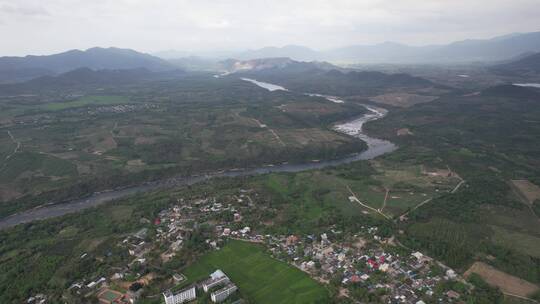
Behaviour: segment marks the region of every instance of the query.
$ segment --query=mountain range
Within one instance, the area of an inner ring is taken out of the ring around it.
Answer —
[[[0,84],[0,95],[7,96],[27,93],[31,92],[35,93],[39,92],[54,91],[77,90],[83,88],[103,88],[127,85],[133,85],[137,86],[145,82],[158,81],[178,80],[188,75],[185,71],[179,69],[155,72],[144,68],[109,70],[111,69],[95,70],[84,68],[80,68],[53,76],[49,75],[39,77],[23,82]]]
[[[96,47],[85,51],[77,50],[72,50],[57,54],[41,56],[9,57],[0,57],[0,82],[19,82],[42,76],[51,76],[56,75],[80,68],[88,68],[93,70],[112,69],[132,69],[143,68],[152,71],[161,71],[170,70],[176,68],[170,63],[157,57],[128,49],[112,48],[100,48]]]
[[[16,57],[0,57],[0,83],[22,82],[45,76],[56,76],[66,72],[82,68],[93,70],[122,70],[145,69],[151,72],[160,72],[178,69],[215,71],[222,70],[232,72],[257,68],[264,69],[286,64],[289,70],[310,68],[314,65],[323,70],[341,69],[326,62],[345,63],[437,63],[441,64],[486,61],[495,66],[495,70],[510,74],[520,73],[526,69],[538,72],[538,66],[540,59],[540,32],[529,33],[508,35],[486,40],[466,40],[445,45],[416,47],[389,42],[370,46],[352,46],[323,51],[316,51],[302,46],[268,47],[256,50],[233,53],[227,53],[227,57],[222,58],[196,57],[185,57],[166,60],[158,57],[128,49],[112,48],[92,48],[84,51],[74,50],[52,55]],[[302,65],[299,61],[311,61],[311,66]],[[224,52],[217,52],[215,56],[223,56]],[[175,52],[167,51],[168,56],[173,56]],[[236,58],[233,60],[222,60],[228,58]]]
[[[369,95],[377,94],[391,88],[401,88],[416,89],[432,87],[436,85],[425,79],[405,74],[389,74],[373,71],[354,71],[340,68],[325,62],[305,62],[297,61],[287,58],[267,58],[254,60],[240,61],[228,60],[223,63],[229,67],[228,72],[239,76],[251,78],[281,85],[293,91],[332,95],[336,96]]]
[[[161,55],[168,59],[184,57],[188,55],[210,58],[234,58],[242,60],[261,58],[288,57],[295,60],[310,61],[328,61],[338,63],[461,63],[482,61],[489,62],[507,60],[525,53],[540,52],[540,32],[532,32],[530,33],[518,33],[487,39],[465,40],[443,45],[411,46],[392,42],[387,42],[374,45],[353,45],[321,51],[314,50],[304,46],[290,45],[282,47],[266,47],[259,49],[226,53],[222,52],[212,53],[208,52],[200,53],[190,53],[169,51],[165,53],[156,53],[157,57]]]

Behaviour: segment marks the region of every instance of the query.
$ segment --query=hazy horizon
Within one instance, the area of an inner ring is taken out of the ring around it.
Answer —
[[[330,1],[311,1],[301,0],[268,2],[264,1],[231,0],[215,1],[152,1],[129,0],[113,1],[51,0],[44,4],[36,0],[26,0],[12,1],[0,0],[0,33],[3,38],[0,56],[46,55],[73,49],[87,49],[93,47],[110,47],[129,48],[148,53],[172,50],[192,52],[249,50],[270,46],[301,45],[317,50],[322,50],[351,45],[372,45],[388,41],[417,46],[449,43],[466,39],[485,39],[518,32],[534,32],[539,30],[540,11],[536,0],[518,0],[511,2],[504,0],[467,1],[463,0],[449,1],[406,0],[397,2],[385,0],[361,1],[344,0]]]

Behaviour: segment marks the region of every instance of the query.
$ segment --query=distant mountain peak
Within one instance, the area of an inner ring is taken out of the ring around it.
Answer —
[[[111,70],[144,68],[153,71],[162,71],[175,69],[170,63],[162,59],[143,53],[132,50],[112,47],[105,48],[99,47],[94,47],[83,51],[76,49],[57,54],[40,56],[12,57],[0,57],[0,74],[7,74],[7,70],[11,75],[18,75],[15,79],[0,80],[5,82],[22,81],[41,76],[50,75],[55,75],[77,69],[82,68],[88,68],[94,70],[110,69]]]

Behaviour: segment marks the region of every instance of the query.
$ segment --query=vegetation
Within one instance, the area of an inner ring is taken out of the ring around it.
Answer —
[[[364,226],[377,226],[379,237],[396,236],[403,245],[420,250],[463,272],[477,259],[533,283],[540,283],[540,233],[538,225],[540,203],[524,204],[508,184],[512,179],[526,179],[540,186],[540,109],[537,91],[504,86],[469,95],[458,92],[431,102],[391,111],[387,118],[368,124],[365,129],[377,136],[387,138],[401,146],[397,152],[372,161],[362,161],[323,170],[215,180],[194,186],[139,195],[80,213],[19,226],[0,232],[0,303],[19,303],[37,292],[46,292],[54,303],[70,295],[64,291],[76,280],[87,280],[109,269],[125,264],[127,253],[116,246],[123,237],[149,224],[159,211],[185,197],[220,196],[240,188],[253,188],[259,193],[258,204],[241,223],[258,229],[262,233],[287,235],[296,233],[317,235],[330,229],[351,235]],[[0,110],[0,218],[41,204],[83,196],[96,191],[131,185],[175,175],[190,175],[233,168],[337,158],[366,148],[364,143],[333,131],[330,124],[362,114],[365,108],[353,101],[342,104],[291,92],[268,92],[233,77],[215,79],[207,74],[190,74],[174,80],[143,81],[109,85],[79,85],[74,89],[54,81],[34,87],[32,83],[24,86],[40,94],[7,95],[19,87],[1,87]],[[324,288],[301,272],[273,259],[260,246],[233,241],[218,251],[208,253],[209,226],[195,224],[177,258],[163,264],[157,256],[150,256],[150,267],[136,270],[144,273],[155,272],[159,278],[144,292],[156,294],[168,285],[165,278],[181,270],[191,283],[217,268],[221,268],[238,284],[244,297],[258,303],[275,303],[286,298],[298,303],[328,302],[337,291]],[[276,81],[298,92],[315,92],[338,95],[371,94],[402,86],[417,89],[433,86],[430,82],[414,77],[318,70],[306,76],[304,66],[278,74],[274,69],[261,74],[263,80]],[[500,303],[503,295],[473,274],[470,279],[476,291],[466,299],[469,303]],[[352,298],[373,302],[377,295],[367,294],[364,288],[352,288]],[[395,131],[406,127],[410,134],[398,136]],[[426,172],[431,169],[448,172],[433,176]],[[458,290],[465,287],[456,283],[452,288]],[[230,212],[219,216],[231,217]]]
[[[532,123],[540,117],[537,92],[524,88],[502,86],[485,90],[481,94],[443,98],[429,104],[419,104],[407,109],[395,109],[382,121],[377,121],[367,126],[369,131],[397,142],[402,149],[387,158],[396,161],[402,161],[414,158],[428,165],[435,165],[442,161],[455,171],[466,181],[457,193],[443,195],[411,213],[408,221],[401,225],[407,231],[402,240],[410,246],[427,249],[429,253],[452,266],[465,270],[475,259],[480,259],[502,270],[533,282],[540,282],[538,259],[535,252],[540,234],[537,223],[538,217],[530,208],[520,201],[509,185],[511,179],[526,179],[537,184],[540,177],[538,158],[540,143],[538,124]],[[395,131],[404,127],[409,128],[414,135],[397,137]],[[519,236],[520,241],[516,243],[510,235]]]
[[[362,106],[353,104],[335,104],[324,99],[286,92],[269,92],[237,79],[215,79],[208,74],[181,74],[180,79],[124,83],[97,86],[81,82],[75,89],[71,86],[59,86],[54,81],[44,87],[29,83],[25,84],[25,91],[39,93],[6,97],[0,97],[0,139],[2,143],[0,169],[0,202],[0,217],[35,206],[40,201],[57,202],[86,195],[98,191],[135,184],[175,175],[188,175],[217,170],[257,166],[287,162],[304,162],[315,159],[332,159],[365,149],[365,143],[334,131],[330,128],[332,123],[359,115],[366,110]],[[18,85],[0,87],[0,93],[7,93]]]
[[[379,218],[364,215],[359,207],[346,200],[330,200],[332,193],[346,192],[341,186],[327,193],[305,188],[312,181],[315,185],[320,172],[311,176],[305,175],[294,178],[296,174],[274,174],[262,176],[230,179],[219,179],[189,187],[138,195],[78,213],[17,226],[0,232],[0,303],[19,303],[35,293],[45,293],[51,296],[53,302],[59,300],[71,283],[78,280],[88,281],[132,260],[125,249],[117,246],[127,234],[131,234],[143,227],[151,227],[145,222],[156,217],[160,211],[177,202],[178,198],[199,198],[209,196],[223,197],[239,189],[253,188],[258,194],[257,205],[238,225],[246,225],[263,233],[317,233],[333,227],[343,232],[353,234],[365,225],[378,226],[380,235],[388,236],[392,235],[393,226]],[[231,242],[222,250],[200,257],[209,250],[206,243],[207,227],[202,225],[185,238],[183,250],[167,263],[163,263],[159,258],[151,255],[149,264],[157,267],[140,271],[153,271],[168,279],[173,273],[182,272],[192,281],[208,275],[216,267],[222,268],[245,291],[247,298],[272,302],[298,292],[304,297],[296,297],[300,303],[317,299],[325,303],[331,293],[303,273],[269,257],[260,246],[238,242]],[[369,172],[373,170],[358,162],[353,166],[345,166],[331,170],[322,176],[340,175],[351,170]],[[164,279],[158,279],[154,285],[145,287],[148,294],[156,294],[169,286]],[[280,291],[268,292],[261,282],[266,282]],[[288,189],[288,180],[305,181]],[[240,263],[246,267],[237,267]]]
[[[259,80],[279,84],[293,91],[302,92],[324,94],[339,96],[373,96],[391,89],[399,88],[402,90],[412,90],[431,87],[435,85],[429,81],[422,78],[411,76],[407,74],[386,74],[374,71],[341,71],[334,67],[320,67],[313,63],[297,62],[292,62],[282,68],[274,68],[252,71],[243,72],[242,74],[250,77],[254,77]]]
[[[209,274],[217,269],[223,270],[239,288],[244,296],[251,302],[258,303],[280,303],[286,299],[286,303],[326,303],[328,299],[328,294],[324,287],[299,270],[292,267],[283,262],[274,259],[264,252],[264,248],[258,245],[233,240],[221,249],[208,254],[199,259],[196,263],[188,267],[183,273],[191,280],[198,280],[206,278]]]

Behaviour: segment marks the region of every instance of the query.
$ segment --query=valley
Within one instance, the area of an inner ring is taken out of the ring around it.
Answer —
[[[96,48],[85,51],[61,53],[52,58],[1,59],[0,64],[19,62],[22,68],[46,66],[39,78],[17,73],[17,80],[0,84],[0,303],[169,303],[171,296],[188,297],[191,303],[217,302],[217,295],[227,293],[224,303],[503,303],[537,303],[540,299],[540,100],[533,54],[503,63],[447,65],[372,65],[298,61],[288,58],[247,58],[220,60],[211,64],[193,59],[180,60],[194,70],[179,70],[175,62],[132,51]],[[210,274],[226,279],[226,283],[208,288]],[[94,59],[85,65],[65,60],[63,56]]]
[[[335,125],[332,129],[362,140],[367,146],[366,151],[351,151],[351,154],[339,159],[327,160],[315,160],[310,164],[272,164],[257,168],[239,168],[222,170],[218,172],[208,172],[203,175],[198,174],[190,176],[177,176],[169,179],[148,183],[138,186],[115,190],[108,190],[102,193],[94,193],[87,197],[69,202],[61,202],[57,205],[53,202],[46,202],[41,206],[28,211],[15,214],[4,219],[0,220],[0,229],[19,224],[30,222],[35,219],[43,219],[58,216],[96,206],[103,203],[137,193],[163,188],[175,187],[181,185],[192,185],[196,183],[205,181],[211,178],[246,176],[258,174],[266,174],[274,172],[299,172],[307,170],[320,169],[330,166],[334,166],[360,160],[368,160],[393,151],[397,148],[390,142],[370,137],[362,132],[362,127],[364,123],[382,118],[386,115],[386,110],[379,108],[375,109],[368,106],[364,106],[372,114],[366,114],[349,122]],[[276,86],[271,84],[256,82],[255,84],[270,91],[274,91]],[[331,98],[327,98],[329,102],[333,102]]]

